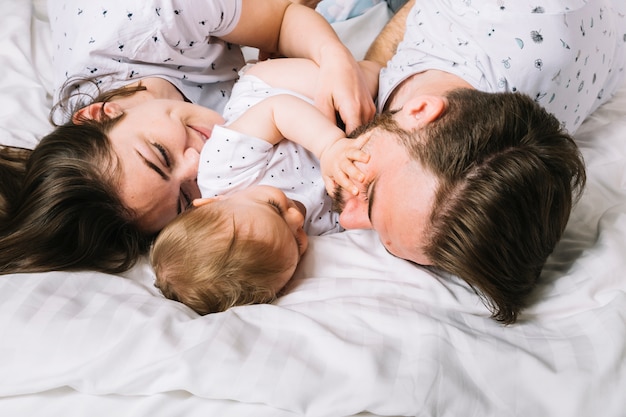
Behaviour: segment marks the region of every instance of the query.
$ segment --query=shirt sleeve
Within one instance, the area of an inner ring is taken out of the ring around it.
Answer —
[[[56,91],[69,77],[101,77],[111,84],[106,88],[116,88],[115,82],[123,83],[148,76],[164,76],[192,80],[199,85],[235,79],[237,68],[244,63],[238,46],[229,44],[218,38],[231,32],[240,21],[242,0],[155,0],[148,2],[141,0],[105,1],[59,0],[48,0],[48,7],[52,32],[54,79]],[[82,83],[81,92],[91,94],[94,89],[91,83]],[[57,91],[56,101],[66,93]]]

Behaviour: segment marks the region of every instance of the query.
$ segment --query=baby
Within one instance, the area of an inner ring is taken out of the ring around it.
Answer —
[[[269,302],[273,300],[293,275],[301,256],[307,248],[307,235],[320,235],[341,231],[337,213],[332,210],[332,201],[326,191],[334,189],[334,183],[358,192],[351,179],[359,180],[363,174],[354,166],[353,161],[366,162],[369,156],[360,150],[361,143],[345,138],[345,133],[318,111],[304,94],[311,94],[306,88],[299,88],[299,81],[290,84],[290,73],[313,86],[317,67],[312,62],[296,59],[281,59],[260,63],[243,70],[225,110],[226,125],[215,127],[200,156],[198,182],[203,198],[194,201],[193,206],[164,228],[155,241],[151,253],[151,261],[157,276],[156,285],[166,297],[182,302],[200,314],[223,311],[233,306]],[[261,79],[280,77],[279,84],[288,85],[290,89],[274,88]],[[376,71],[372,71],[372,83],[376,83]],[[373,95],[377,87],[371,85]]]

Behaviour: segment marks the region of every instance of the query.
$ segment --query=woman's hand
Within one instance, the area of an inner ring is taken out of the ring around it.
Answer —
[[[373,118],[376,109],[373,101],[371,88],[367,84],[365,74],[348,50],[335,47],[335,45],[330,45],[320,53],[320,71],[314,99],[316,105],[330,120],[334,120],[337,112],[345,126],[345,131],[349,132],[368,122]]]
[[[356,139],[340,138],[327,147],[321,154],[320,161],[321,171],[327,192],[332,196],[337,186],[341,187],[354,195],[359,194],[359,189],[358,185],[364,181],[366,175],[353,163],[356,162],[368,163],[370,155],[365,152],[361,149],[367,138],[362,138]]]
[[[349,50],[340,40],[332,27],[321,15],[311,8],[284,0],[242,0],[242,13],[238,24],[230,33],[221,37],[228,42],[255,47],[267,54],[278,53],[283,56],[309,58],[320,67],[320,74],[316,88],[315,104],[329,120],[335,122],[337,111],[349,132],[372,119],[375,112],[374,102],[365,80],[363,73]]]

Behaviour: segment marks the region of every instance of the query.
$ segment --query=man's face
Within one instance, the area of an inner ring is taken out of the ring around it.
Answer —
[[[392,255],[424,265],[432,264],[424,254],[423,247],[426,242],[425,232],[428,224],[438,183],[434,175],[423,168],[422,164],[411,159],[406,150],[398,141],[393,133],[378,127],[363,133],[370,137],[363,149],[371,155],[367,164],[356,164],[366,176],[359,195],[354,196],[339,188],[335,194],[338,211],[340,212],[340,224],[347,229],[373,229],[377,231],[383,244]]]

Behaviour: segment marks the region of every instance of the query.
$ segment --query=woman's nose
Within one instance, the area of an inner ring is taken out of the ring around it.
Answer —
[[[180,180],[183,181],[195,180],[197,178],[199,159],[200,156],[197,150],[191,147],[185,150],[180,165],[179,170]]]

